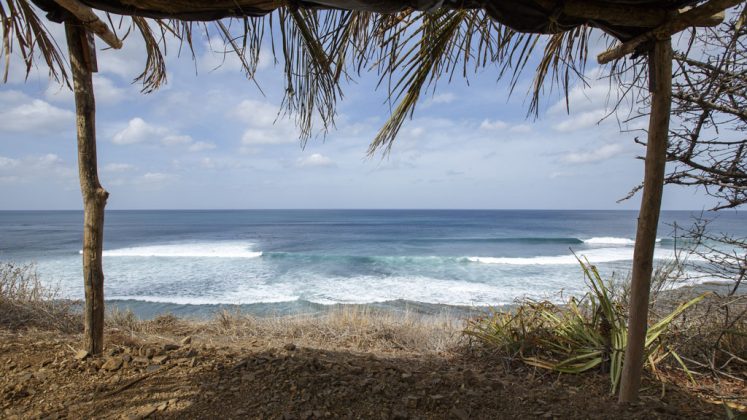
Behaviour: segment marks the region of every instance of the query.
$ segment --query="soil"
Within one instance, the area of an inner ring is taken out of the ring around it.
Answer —
[[[328,418],[416,419],[595,418],[725,418],[723,406],[705,402],[686,389],[646,378],[640,403],[620,406],[610,394],[608,378],[602,374],[558,375],[532,369],[509,367],[495,356],[468,348],[443,354],[383,353],[362,353],[344,350],[334,351],[301,347],[290,343],[274,347],[259,341],[214,347],[208,342],[187,337],[141,341],[117,331],[107,331],[107,346],[102,356],[94,357],[78,350],[82,337],[56,332],[32,331],[15,332],[0,330],[0,418],[80,419],[85,418],[139,419],[146,418],[250,418],[305,419]]]

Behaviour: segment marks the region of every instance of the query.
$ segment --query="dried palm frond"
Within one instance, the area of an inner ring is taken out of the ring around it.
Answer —
[[[4,56],[3,82],[7,82],[11,55],[16,47],[26,67],[26,77],[35,64],[35,60],[39,58],[43,59],[48,69],[50,77],[57,81],[68,85],[67,65],[59,46],[44,23],[45,19],[38,16],[38,10],[25,0],[3,0],[0,4],[0,26],[3,32],[2,46],[0,50]]]

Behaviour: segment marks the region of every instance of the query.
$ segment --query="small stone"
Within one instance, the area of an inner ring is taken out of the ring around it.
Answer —
[[[83,360],[89,357],[90,355],[90,353],[88,351],[84,350],[79,350],[75,355],[75,359],[78,360]]]
[[[146,367],[146,372],[149,373],[157,371],[161,369],[161,366],[157,365],[150,365]]]
[[[140,409],[138,414],[139,414],[144,418],[146,418],[151,415],[157,411],[157,406],[153,405],[149,405]]]
[[[293,343],[288,343],[284,345],[284,349],[288,351],[292,351],[296,350],[296,345]]]
[[[22,374],[17,378],[19,382],[26,382],[30,380],[33,376],[33,374],[31,373],[24,373],[26,374]]]
[[[119,357],[111,357],[103,364],[101,368],[107,371],[114,371],[118,370],[122,367],[123,363],[123,359]]]
[[[192,337],[190,336],[186,336],[188,337],[184,337],[180,342],[181,345],[187,345],[192,343]]]
[[[162,364],[166,362],[169,358],[169,356],[167,355],[159,355],[161,356],[156,356],[152,358],[152,362],[156,364]]]
[[[39,370],[33,374],[34,378],[42,382],[49,378],[49,374],[47,371],[43,370]]]

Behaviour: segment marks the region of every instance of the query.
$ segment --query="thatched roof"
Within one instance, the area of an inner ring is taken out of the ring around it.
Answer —
[[[163,19],[177,19],[191,21],[210,21],[230,17],[255,17],[262,16],[281,7],[297,7],[307,9],[333,9],[362,11],[389,14],[409,9],[427,11],[443,8],[455,10],[466,9],[484,9],[491,18],[519,32],[548,34],[562,32],[584,24],[600,28],[622,40],[629,39],[663,23],[680,8],[697,3],[697,0],[403,0],[317,0],[313,1],[295,0],[217,0],[213,1],[195,0],[82,0],[81,2],[95,9],[117,14]],[[54,14],[59,10],[54,0],[33,0],[41,8]]]

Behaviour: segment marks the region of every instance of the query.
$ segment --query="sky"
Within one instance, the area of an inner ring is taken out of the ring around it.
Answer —
[[[412,119],[405,123],[389,155],[366,156],[368,145],[389,115],[386,87],[378,87],[375,73],[364,73],[343,86],[344,98],[338,103],[336,126],[325,135],[318,133],[302,147],[293,121],[279,116],[283,87],[283,65],[274,64],[269,47],[263,50],[256,79],[261,91],[241,73],[237,59],[222,55],[224,48],[217,36],[196,41],[195,58],[172,45],[167,59],[168,83],[152,94],[143,94],[134,80],[146,64],[144,48],[138,37],[129,36],[122,50],[107,49],[97,41],[99,71],[94,77],[97,111],[97,148],[101,183],[110,193],[107,209],[401,208],[494,209],[638,209],[640,196],[618,203],[642,178],[644,148],[633,141],[644,135],[645,118],[622,124],[617,117],[604,118],[611,108],[609,82],[592,58],[586,67],[585,83],[577,82],[569,92],[570,113],[556,89],[545,96],[537,119],[527,115],[532,70],[525,72],[512,95],[506,82],[497,81],[498,69],[490,66],[464,79],[441,80],[435,89],[422,96]],[[12,57],[8,82],[0,87],[0,210],[82,209],[77,172],[74,104],[72,92],[49,79],[46,68],[34,68],[28,78],[18,57]],[[666,187],[662,208],[698,210],[712,206],[712,200],[693,188]],[[58,42],[65,43],[62,25],[48,23]],[[591,47],[590,58],[605,47],[600,41]]]

